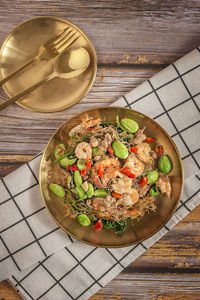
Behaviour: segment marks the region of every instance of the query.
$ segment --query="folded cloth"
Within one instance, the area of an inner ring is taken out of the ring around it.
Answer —
[[[24,299],[41,299],[52,300],[56,298],[60,300],[73,299],[87,299],[99,289],[107,283],[129,264],[158,240],[200,203],[200,191],[199,187],[200,179],[199,165],[200,149],[200,142],[197,137],[200,129],[199,109],[200,97],[200,50],[197,48],[144,83],[117,101],[113,105],[131,108],[142,112],[153,118],[167,130],[174,140],[180,152],[183,162],[185,173],[185,182],[182,197],[176,212],[162,229],[150,238],[133,246],[117,249],[103,249],[81,243],[73,239],[65,233],[53,222],[44,208],[39,192],[37,175],[41,154],[6,177],[0,183],[0,208],[0,281],[8,277],[13,286],[15,286]]]

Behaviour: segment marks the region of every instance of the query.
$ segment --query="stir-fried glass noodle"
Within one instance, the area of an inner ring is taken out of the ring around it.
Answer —
[[[140,129],[137,123],[133,120],[125,117],[119,120],[118,115],[115,122],[107,122],[100,119],[88,119],[70,130],[68,145],[63,144],[62,131],[60,135],[61,143],[55,146],[55,162],[58,167],[49,186],[50,190],[59,197],[64,199],[65,207],[65,216],[78,219],[79,223],[84,226],[94,223],[94,230],[99,230],[103,228],[109,229],[114,228],[117,233],[122,233],[126,227],[127,219],[134,219],[143,217],[145,213],[156,210],[156,197],[162,193],[171,198],[171,187],[170,180],[167,174],[170,172],[172,167],[170,159],[164,152],[163,146],[157,144],[157,140],[152,137],[145,136],[145,128]]]

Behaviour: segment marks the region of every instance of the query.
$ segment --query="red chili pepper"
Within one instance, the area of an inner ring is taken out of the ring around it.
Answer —
[[[120,169],[120,172],[124,174],[133,179],[135,179],[136,175],[135,177],[135,174],[132,173],[128,167],[124,167],[123,169]]]
[[[135,153],[137,153],[138,149],[137,147],[132,147],[131,149],[130,147],[130,152]]]
[[[76,164],[71,166],[71,169],[74,173],[77,169],[78,171],[78,168]]]
[[[114,151],[110,145],[109,145],[107,149],[107,150],[112,156],[114,153]]]
[[[86,174],[86,169],[85,168],[81,170],[81,176],[85,176]]]
[[[92,131],[94,128],[93,127],[89,127],[88,130]]]
[[[95,227],[93,227],[95,231],[102,229],[103,225],[102,227],[102,223],[99,219],[96,224],[93,226]]]
[[[98,174],[101,179],[103,176],[104,170],[104,168],[105,170],[104,165],[100,165],[98,169]]]
[[[74,173],[77,169],[78,171],[77,165],[75,164],[73,165],[71,165],[66,167],[68,171],[72,170]]]
[[[154,148],[154,152],[159,155],[161,155],[163,152],[163,147],[162,146],[158,146]]]
[[[90,159],[87,159],[86,162],[86,167],[89,171],[91,169],[92,165]]]
[[[123,197],[119,194],[114,192],[113,191],[112,196],[118,199],[121,199]]]
[[[156,142],[156,139],[148,137],[145,137],[147,138],[143,141],[146,142],[152,143]]]
[[[128,117],[124,117],[121,119],[126,119]]]
[[[143,187],[147,184],[148,180],[148,178],[147,177],[143,177],[141,181],[139,183],[141,187]]]

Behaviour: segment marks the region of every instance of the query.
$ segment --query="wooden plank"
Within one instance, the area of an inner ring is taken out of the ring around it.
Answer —
[[[200,32],[200,2],[197,0],[186,1],[182,0],[177,3],[173,1],[149,1],[145,0],[137,1],[128,0],[118,1],[113,0],[105,1],[66,0],[58,0],[55,2],[42,1],[38,0],[32,1],[21,0],[16,2],[12,0],[2,0],[0,4],[0,22],[1,26],[0,39],[3,40],[9,31],[16,25],[25,20],[34,16],[45,15],[51,15],[64,18],[74,23],[84,30],[93,42],[97,51],[98,59],[99,63],[104,64],[151,64],[161,64],[165,65],[175,60],[199,45],[200,41],[199,30]]]
[[[200,241],[200,222],[199,218],[200,206],[199,206],[189,214],[187,218],[180,222],[168,233],[160,240],[149,249],[138,259],[129,265],[126,269],[126,273],[139,272],[152,272],[171,273],[175,272],[182,273],[193,273],[197,272],[200,273],[200,251],[199,247]]]
[[[4,282],[0,282],[0,299],[3,300],[19,300],[23,299],[17,292],[7,281],[2,281]]]
[[[33,158],[33,155],[23,155],[25,156],[19,155],[0,155],[0,179],[12,172],[19,167],[24,163],[28,161],[32,158]]]
[[[122,273],[114,279],[102,289],[96,293],[97,294],[91,297],[90,296],[90,300],[108,300],[106,299],[115,300],[148,300],[172,300],[170,299],[183,300],[190,299],[199,300],[200,290],[200,274],[193,273],[192,279],[190,274],[177,274],[139,273],[135,273],[130,276],[129,274]],[[0,297],[5,299],[14,300],[18,300],[22,299],[12,287],[6,282],[2,282],[0,285]]]
[[[200,274],[193,274],[192,279],[190,275],[184,274],[165,274],[143,273],[137,274],[139,273],[132,274],[131,279],[128,274],[123,274],[123,273],[113,280],[100,291],[95,295],[90,298],[90,300],[105,300],[109,299],[116,300],[139,300],[162,300],[176,299],[178,300],[182,299],[187,300],[191,299],[200,300]]]
[[[0,154],[22,154],[27,155],[36,154],[43,150],[50,137],[57,128],[65,121],[78,113],[88,109],[111,104],[120,97],[128,92],[159,71],[162,68],[135,68],[131,67],[117,68],[103,67],[98,69],[96,80],[90,92],[81,102],[66,110],[54,113],[37,113],[26,110],[20,107],[16,104],[12,105],[0,112]],[[0,98],[7,99],[2,93]]]

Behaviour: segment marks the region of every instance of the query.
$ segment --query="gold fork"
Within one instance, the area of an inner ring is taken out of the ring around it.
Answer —
[[[34,57],[21,67],[14,72],[9,75],[5,78],[0,81],[0,86],[2,85],[14,76],[20,72],[33,63],[39,60],[49,60],[55,57],[59,54],[60,54],[75,41],[80,37],[80,33],[76,31],[76,30],[69,26],[66,28],[60,33],[56,36],[52,38],[42,45],[40,47],[36,56]]]

